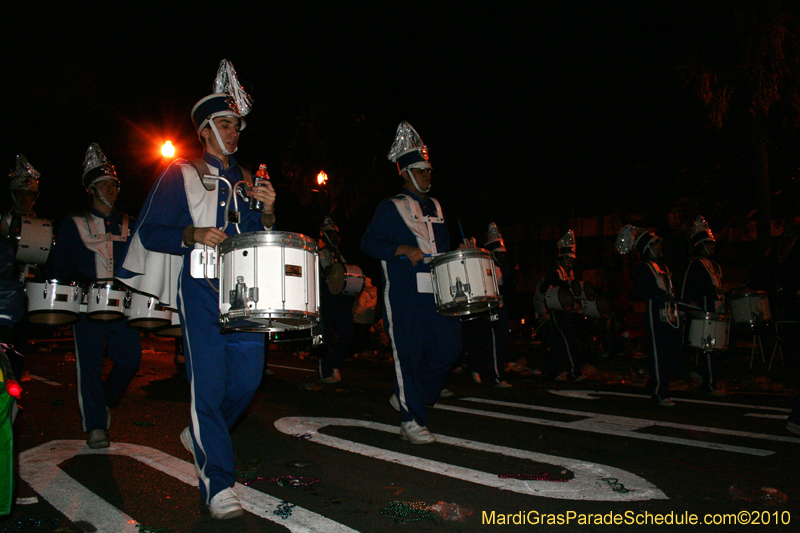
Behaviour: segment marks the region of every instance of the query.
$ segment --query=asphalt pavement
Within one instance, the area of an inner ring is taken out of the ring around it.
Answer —
[[[399,416],[390,406],[392,364],[385,352],[352,359],[341,371],[343,382],[329,385],[317,383],[316,361],[291,342],[274,346],[269,359],[270,370],[246,415],[232,430],[238,469],[236,490],[248,511],[243,518],[220,522],[211,518],[200,500],[190,456],[181,446],[178,433],[189,423],[189,386],[184,373],[173,362],[174,340],[144,334],[142,368],[121,403],[112,410],[111,449],[89,451],[79,422],[75,391],[74,354],[67,330],[49,340],[36,342],[29,357],[20,413],[15,423],[15,445],[18,456],[17,502],[11,515],[0,522],[0,531],[216,532],[321,531],[479,531],[505,527],[565,531],[608,531],[622,527],[632,531],[796,531],[800,521],[799,436],[786,432],[784,422],[797,392],[777,377],[795,368],[790,357],[769,370],[759,361],[749,370],[750,347],[738,346],[726,365],[728,397],[703,397],[684,366],[674,385],[675,408],[653,406],[641,388],[647,372],[647,358],[633,353],[608,361],[593,360],[582,383],[549,382],[529,371],[508,376],[513,388],[499,389],[474,383],[468,373],[451,373],[445,386],[455,394],[431,407],[429,426],[439,442],[418,447],[398,439]],[[516,349],[528,354],[530,369],[537,362],[531,346],[517,344]]]

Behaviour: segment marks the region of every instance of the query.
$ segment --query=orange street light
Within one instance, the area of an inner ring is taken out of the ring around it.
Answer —
[[[319,185],[325,185],[328,179],[328,175],[323,171],[320,171],[317,176],[317,181]]]
[[[175,155],[175,148],[171,141],[167,140],[161,147],[161,153],[163,157],[170,158]]]

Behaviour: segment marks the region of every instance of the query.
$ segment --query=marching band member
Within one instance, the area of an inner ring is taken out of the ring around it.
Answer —
[[[19,248],[15,238],[21,233],[21,216],[37,218],[33,208],[39,194],[39,183],[40,173],[31,165],[23,154],[17,154],[15,169],[9,173],[9,187],[12,200],[12,205],[8,212],[4,212],[0,221],[0,236],[8,242],[13,253]],[[0,341],[14,346],[15,350],[9,350],[8,355],[13,370],[16,376],[21,377],[24,370],[25,354],[31,326],[27,321],[16,321],[11,328],[0,337]],[[13,263],[13,271],[18,280],[24,283],[29,276],[35,276],[36,272],[34,265],[21,264],[15,259]]]
[[[113,166],[97,144],[93,143],[88,148],[83,165],[83,184],[91,199],[91,208],[88,212],[67,216],[62,223],[54,248],[53,266],[55,277],[60,280],[86,282],[113,281],[116,262],[123,256],[133,221],[126,215],[113,211],[120,189],[120,181]],[[108,432],[111,422],[110,409],[118,403],[139,369],[142,354],[139,331],[128,327],[126,321],[98,322],[88,320],[85,315],[81,315],[80,321],[73,326],[78,384],[78,399],[83,430],[88,433],[87,445],[91,448],[105,448],[109,446]],[[102,380],[104,344],[113,366],[106,379]]]
[[[435,443],[435,437],[427,429],[427,405],[436,402],[448,373],[461,351],[461,327],[459,317],[447,317],[437,313],[428,256],[450,251],[450,241],[446,222],[439,202],[428,195],[431,184],[431,165],[426,147],[413,127],[405,121],[398,126],[395,140],[388,156],[396,165],[403,180],[403,193],[381,202],[362,239],[361,248],[366,254],[381,260],[384,298],[384,323],[391,342],[395,365],[394,382],[395,394],[389,399],[392,406],[401,413],[400,438],[415,444]]]
[[[466,365],[472,370],[473,381],[481,384],[480,371],[489,365],[492,373],[492,385],[497,388],[508,388],[512,386],[505,379],[506,364],[505,359],[505,351],[509,337],[509,322],[507,309],[506,290],[509,286],[511,272],[505,260],[506,250],[503,239],[495,223],[490,223],[484,248],[490,251],[493,261],[498,286],[500,303],[498,307],[490,308],[485,317],[478,316],[462,324],[463,340],[465,351],[471,352]]]
[[[235,482],[234,456],[230,430],[249,405],[261,381],[264,363],[265,333],[246,332],[222,333],[219,321],[218,280],[206,278],[201,267],[193,276],[191,259],[206,246],[212,249],[237,232],[235,224],[226,224],[229,212],[229,187],[249,178],[233,157],[250,108],[250,99],[239,84],[233,65],[224,59],[220,65],[212,94],[200,99],[192,109],[191,117],[204,151],[201,161],[176,160],[166,169],[153,186],[145,203],[120,276],[131,286],[159,297],[162,303],[177,302],[183,335],[187,374],[191,385],[190,411],[191,423],[180,435],[182,444],[193,455],[202,497],[214,519],[228,519],[243,515],[242,505],[232,488]],[[243,233],[274,228],[275,220],[275,192],[269,181],[251,189],[251,197],[263,203],[262,212],[251,210],[247,202],[238,202],[238,227]],[[160,263],[159,276],[152,276],[151,264]],[[223,176],[229,183],[203,176]],[[161,290],[142,290],[147,284]],[[177,287],[169,282],[177,278]]]
[[[548,379],[559,381],[582,381],[586,378],[582,374],[582,355],[576,339],[573,321],[576,316],[574,312],[555,309],[548,309],[549,320],[545,322],[552,344],[552,349],[556,355],[549,360]],[[573,267],[576,257],[576,245],[575,236],[573,230],[568,230],[564,236],[557,241],[559,256],[554,266],[547,272],[538,288],[539,297],[542,301],[550,288],[558,286],[571,290],[570,284],[574,279]],[[562,371],[566,365],[567,371]]]
[[[642,254],[643,259],[636,267],[633,276],[630,297],[631,301],[644,301],[647,305],[644,322],[648,342],[652,355],[652,371],[646,386],[654,401],[661,407],[673,407],[674,403],[669,399],[669,382],[681,364],[681,350],[683,339],[677,310],[672,303],[674,296],[671,274],[663,260],[663,247],[661,239],[654,232],[626,224],[618,235],[615,245],[620,254],[626,254],[634,248]]]
[[[320,382],[331,384],[341,381],[340,369],[344,364],[349,351],[354,329],[352,312],[353,298],[344,294],[332,294],[327,283],[323,281],[320,289],[321,295],[320,310],[323,326],[325,341],[322,348],[322,355],[319,360]],[[341,240],[339,229],[334,223],[331,218],[326,216],[320,229],[320,242],[319,259],[324,278],[328,276],[334,263],[346,263],[338,248]]]
[[[684,278],[681,296],[681,300],[694,306],[699,307],[702,312],[719,314],[724,313],[725,308],[724,291],[722,284],[722,270],[719,264],[711,259],[716,247],[715,238],[703,216],[698,216],[695,222],[693,234],[691,240],[695,257],[689,265]],[[722,363],[723,355],[720,351],[699,352],[696,367],[692,372],[692,377],[700,382],[703,392],[712,396],[725,396],[724,392],[717,390],[716,385],[719,369]]]

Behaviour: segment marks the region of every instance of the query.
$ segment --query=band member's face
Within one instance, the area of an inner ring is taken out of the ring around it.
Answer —
[[[707,241],[703,244],[702,248],[705,256],[710,257],[711,255],[712,257],[715,252],[716,245],[714,241]]]
[[[93,198],[99,201],[100,199],[100,193],[112,206],[115,204],[119,191],[119,186],[117,182],[113,180],[103,180],[94,185],[91,192]]]
[[[425,190],[430,186],[431,182],[431,169],[411,169],[415,180],[420,189]],[[414,191],[416,190],[411,181],[409,177],[406,180],[406,188]]]
[[[659,238],[655,243],[651,244],[649,248],[653,257],[656,258],[661,258],[663,255],[663,243]]]
[[[37,196],[34,192],[26,190],[19,190],[14,193],[18,205],[18,209],[22,212],[26,212],[32,209],[32,208],[35,203]]]
[[[219,134],[221,140],[225,148],[229,153],[233,153],[237,147],[240,133],[241,123],[240,119],[233,117],[218,117],[213,119],[214,124]],[[202,131],[202,135],[205,140],[206,151],[218,157],[222,157],[224,154],[217,140],[216,136],[210,128],[206,128]]]

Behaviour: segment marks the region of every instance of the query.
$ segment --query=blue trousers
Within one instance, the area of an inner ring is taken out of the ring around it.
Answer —
[[[659,315],[659,308],[653,305],[653,301],[648,299],[644,322],[644,326],[651,355],[651,374],[646,385],[647,390],[655,400],[669,399],[669,381],[676,373],[682,362],[682,353],[683,335],[682,330],[666,322],[661,322]]]
[[[248,407],[262,379],[265,355],[264,351],[265,333],[222,333],[219,323],[219,307],[217,294],[211,290],[204,279],[194,279],[181,276],[179,284],[178,302],[183,334],[187,373],[191,386],[190,409],[192,434],[196,459],[201,471],[199,486],[206,505],[219,492],[234,485],[235,479],[234,455],[230,429]]]
[[[321,291],[321,313],[325,343],[322,348],[322,354],[319,362],[320,378],[326,378],[332,376],[334,370],[343,366],[349,353],[354,329],[352,314],[353,299],[347,296],[331,294],[324,282]]]
[[[139,369],[142,354],[139,330],[128,327],[125,320],[111,323],[92,322],[86,319],[85,315],[81,315],[81,320],[73,326],[76,355],[76,371],[78,382],[78,400],[83,430],[87,432],[97,429],[107,429],[107,414],[106,407],[112,408],[118,403]],[[105,380],[102,379],[104,347],[107,347],[112,366]]]
[[[427,406],[435,403],[450,369],[460,355],[462,346],[461,331],[461,323],[457,317],[445,317],[436,312],[431,294],[429,307],[413,309],[391,306],[388,302],[384,310],[384,317],[393,351],[395,372],[394,377],[395,390],[401,406],[401,417],[403,422],[414,420],[421,426],[427,425]]]
[[[566,370],[573,379],[581,375],[582,359],[581,351],[576,341],[576,337],[572,321],[574,315],[568,312],[553,310],[550,314],[551,319],[546,322],[546,326],[551,337],[553,355],[548,365],[547,378],[554,379],[562,370]]]

